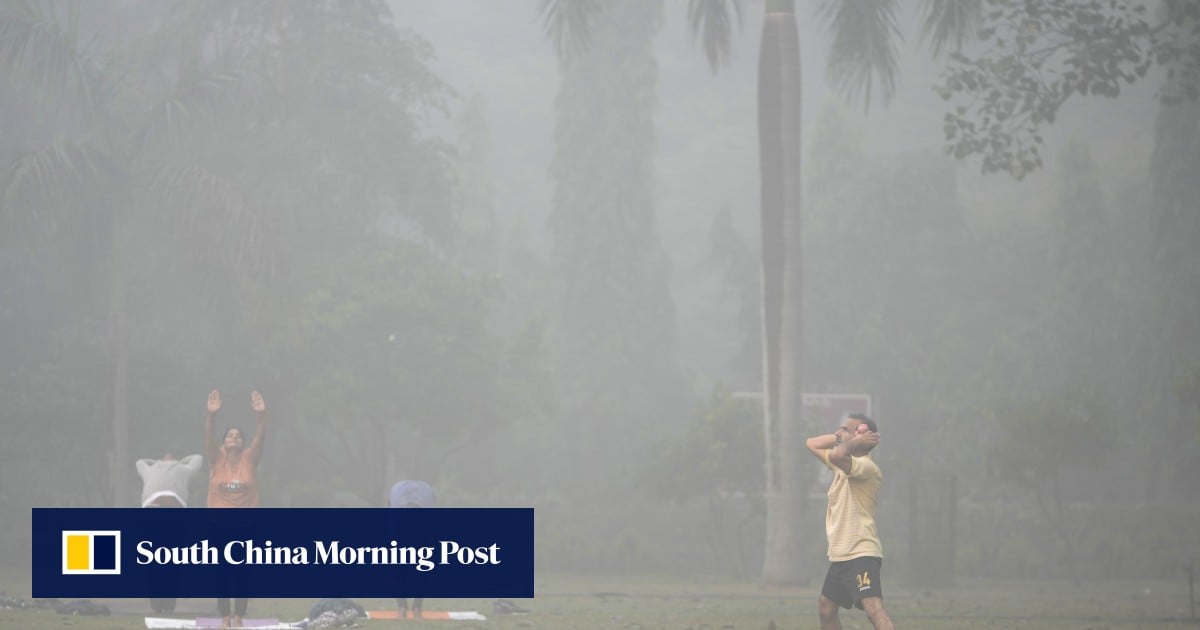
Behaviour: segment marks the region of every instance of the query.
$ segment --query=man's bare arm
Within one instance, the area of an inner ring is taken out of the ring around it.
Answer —
[[[836,434],[823,434],[808,438],[806,442],[806,446],[813,455],[824,462],[825,460],[825,452],[835,447],[837,443],[837,438]]]
[[[852,461],[847,443],[839,441],[837,434],[824,434],[809,438],[806,442],[807,448],[819,459],[828,466],[835,466],[847,474],[849,474]]]
[[[846,474],[850,473],[852,462],[850,447],[851,442],[856,438],[851,438],[853,439],[841,442],[830,450],[828,456],[828,462],[831,466],[835,466]]]
[[[865,447],[867,451],[879,443],[879,434],[874,432],[866,431],[844,441],[829,451],[829,463],[841,470],[849,476],[853,459],[851,453]]]

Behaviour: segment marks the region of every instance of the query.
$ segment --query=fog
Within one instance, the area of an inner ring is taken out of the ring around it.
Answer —
[[[387,506],[387,488],[400,479],[428,480],[441,506],[536,507],[539,571],[654,572],[760,580],[768,509],[763,411],[763,300],[757,83],[763,2],[748,1],[732,30],[729,63],[713,72],[690,32],[685,2],[610,1],[576,57],[561,55],[545,31],[541,4],[398,1],[318,8],[308,3],[91,3],[53,14],[5,8],[0,64],[0,161],[5,180],[0,233],[0,560],[19,571],[29,559],[30,507],[139,505],[135,459],[202,452],[205,399],[215,387],[225,401],[217,424],[252,429],[251,389],[267,401],[267,445],[260,469],[262,505],[272,507]],[[799,330],[791,345],[804,394],[859,394],[881,429],[876,459],[885,476],[878,521],[891,575],[918,583],[970,578],[1175,578],[1200,551],[1200,206],[1200,110],[1193,99],[1167,105],[1160,96],[1172,79],[1158,64],[1114,98],[1075,94],[1039,129],[1041,168],[982,174],[980,155],[949,156],[945,117],[960,100],[940,97],[950,61],[922,41],[920,14],[907,4],[897,17],[895,95],[847,99],[830,76],[831,29],[816,9],[797,7],[801,68],[801,213]],[[782,442],[780,458],[802,458],[796,573],[818,580],[826,567],[822,468],[801,443]],[[809,405],[784,418],[806,436],[830,432],[840,417]],[[208,479],[194,480],[191,503],[202,506]]]

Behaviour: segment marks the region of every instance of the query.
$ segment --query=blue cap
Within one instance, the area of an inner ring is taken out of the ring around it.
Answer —
[[[427,482],[415,480],[403,480],[393,485],[389,494],[389,507],[397,508],[404,507],[415,507],[426,508],[435,506],[435,499],[432,489]]]

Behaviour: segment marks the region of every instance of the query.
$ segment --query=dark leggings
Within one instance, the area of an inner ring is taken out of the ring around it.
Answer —
[[[243,618],[247,613],[248,598],[233,598],[233,610],[232,614]],[[230,598],[217,598],[218,610],[221,617],[227,617],[231,615],[230,606]]]
[[[412,609],[416,612],[422,610],[423,602],[423,598],[412,598]],[[398,609],[403,612],[408,610],[407,598],[396,598]]]

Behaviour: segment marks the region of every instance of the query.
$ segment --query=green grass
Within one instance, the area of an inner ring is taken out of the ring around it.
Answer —
[[[523,616],[491,615],[491,599],[428,600],[426,609],[476,610],[490,617],[486,622],[442,622],[363,621],[360,625],[368,630],[407,627],[504,630],[551,629],[701,630],[762,629],[773,619],[780,630],[817,629],[815,588],[778,588],[716,580],[647,577],[538,575],[535,599],[519,601],[532,612]],[[1069,630],[1197,628],[1200,623],[1187,621],[1189,604],[1186,580],[1070,583],[1042,581],[962,581],[954,588],[920,589],[895,578],[885,583],[886,607],[899,628],[931,630],[990,628]],[[141,616],[128,614],[105,617],[71,617],[40,609],[0,610],[0,628],[41,630],[60,627],[81,630],[131,629],[143,627]],[[294,620],[303,618],[313,599],[260,599],[251,601],[250,615]],[[29,578],[0,576],[0,589],[12,597],[29,599]],[[861,611],[842,611],[843,625],[847,630],[870,627]],[[358,602],[371,609],[391,608],[392,600],[362,599]],[[212,605],[208,600],[180,600],[195,605]]]

